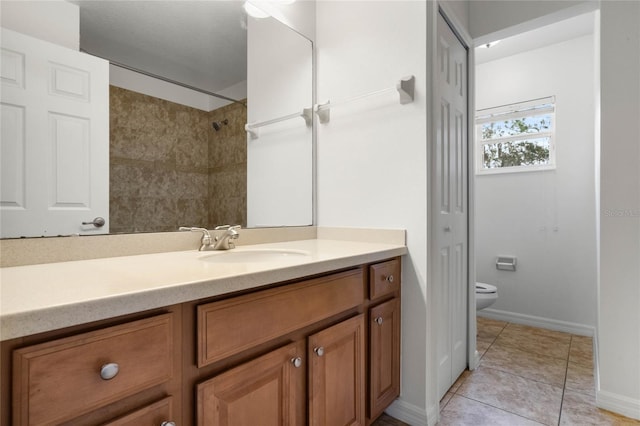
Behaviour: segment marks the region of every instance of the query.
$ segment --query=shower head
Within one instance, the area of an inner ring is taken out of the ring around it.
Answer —
[[[212,128],[213,126],[214,130],[218,131],[221,129],[222,125],[228,125],[228,121],[229,120],[225,119],[221,121],[216,121],[212,123]]]

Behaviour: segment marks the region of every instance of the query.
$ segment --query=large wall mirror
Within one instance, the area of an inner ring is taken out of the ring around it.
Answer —
[[[313,100],[312,42],[273,17],[249,17],[240,1],[119,1],[69,0],[80,9],[80,50],[86,55],[107,60],[108,87],[95,89],[108,97],[108,123],[83,118],[82,112],[60,113],[49,105],[41,124],[32,126],[29,106],[14,107],[21,92],[20,78],[31,79],[28,60],[22,60],[3,31],[3,59],[16,67],[3,66],[2,201],[0,205],[0,234],[4,238],[62,235],[175,231],[181,226],[214,227],[225,224],[239,224],[245,227],[290,226],[312,225],[313,216],[313,135],[310,111]],[[73,80],[82,67],[47,58],[58,67],[39,78],[48,82],[47,97],[54,91],[67,95],[63,102],[90,90],[102,71],[98,70],[81,82]],[[108,125],[108,147],[103,153],[103,164],[88,172],[85,165],[98,149],[93,149],[92,130]],[[89,189],[87,181],[104,179],[109,211],[92,211],[97,190]],[[34,145],[42,145],[50,158],[30,162]],[[44,212],[19,216],[39,202]],[[56,228],[64,213],[73,213],[69,224]],[[106,226],[98,227],[92,223],[95,217],[105,217]],[[36,191],[44,201],[31,201]],[[34,168],[40,169],[38,177],[29,175]]]

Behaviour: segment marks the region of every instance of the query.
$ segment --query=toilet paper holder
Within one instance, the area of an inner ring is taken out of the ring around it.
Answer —
[[[498,256],[496,260],[496,268],[499,270],[512,271],[516,271],[517,258],[514,256]]]

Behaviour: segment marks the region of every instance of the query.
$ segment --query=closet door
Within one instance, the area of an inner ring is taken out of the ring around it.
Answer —
[[[467,366],[467,293],[468,223],[467,200],[468,196],[467,155],[467,51],[440,14],[438,20],[438,42],[437,51],[439,78],[436,94],[437,134],[433,155],[433,189],[434,199],[433,218],[435,285],[437,329],[438,392],[441,398]]]

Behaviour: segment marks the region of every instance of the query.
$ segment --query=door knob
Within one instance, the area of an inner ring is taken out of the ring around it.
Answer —
[[[291,359],[291,363],[297,368],[301,367],[302,363],[302,361],[301,357],[296,357]]]
[[[106,222],[104,218],[100,217],[96,217],[93,221],[89,222],[82,222],[82,225],[93,225],[98,228],[99,228],[105,225]]]
[[[382,317],[378,317],[374,319],[374,322],[379,325],[382,325],[383,323],[383,319]]]
[[[314,352],[318,355],[316,356],[322,357],[324,354],[324,348],[322,346],[314,348]]]

